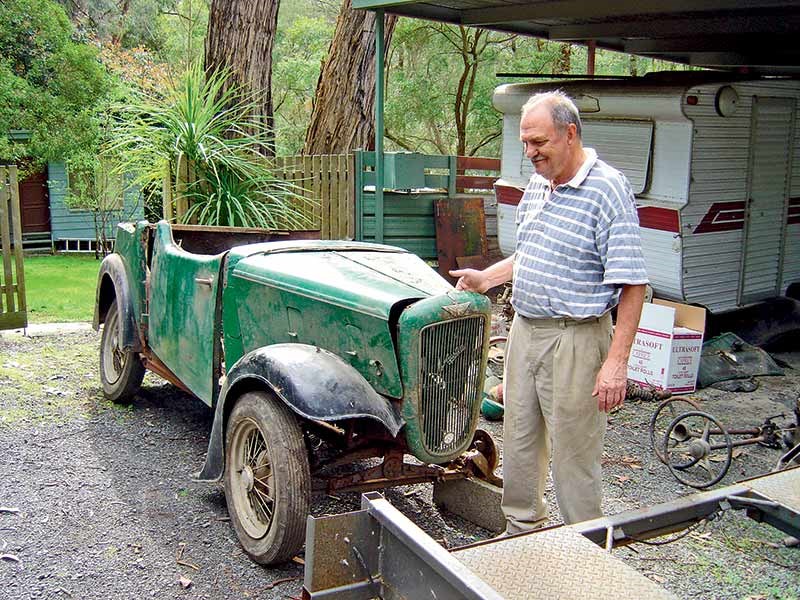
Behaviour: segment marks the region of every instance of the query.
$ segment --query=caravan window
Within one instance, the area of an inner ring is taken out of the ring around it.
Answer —
[[[634,194],[644,193],[649,184],[649,168],[652,152],[653,122],[641,120],[595,119],[584,119],[582,123],[583,129],[583,144],[596,150],[601,159],[624,173],[630,182]]]

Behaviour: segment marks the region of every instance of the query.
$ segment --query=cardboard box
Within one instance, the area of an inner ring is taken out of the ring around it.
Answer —
[[[628,362],[628,379],[640,385],[669,391],[673,393],[687,393],[695,390],[701,354],[703,337],[705,326],[705,309],[659,299],[654,299],[652,303],[644,304],[641,317]]]

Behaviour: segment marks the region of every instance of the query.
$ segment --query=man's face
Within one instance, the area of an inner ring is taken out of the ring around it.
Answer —
[[[556,128],[552,118],[550,107],[544,104],[536,107],[523,116],[520,127],[520,137],[526,157],[531,161],[537,173],[548,180],[563,183],[570,178],[561,181],[569,167],[571,157],[570,147],[575,138],[576,127],[571,123],[563,132]]]

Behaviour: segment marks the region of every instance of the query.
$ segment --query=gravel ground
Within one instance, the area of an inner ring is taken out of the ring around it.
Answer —
[[[97,370],[98,336],[93,332],[71,332],[40,337],[0,336],[0,556],[0,598],[51,598],[121,599],[130,598],[299,598],[303,568],[300,560],[273,569],[252,564],[240,549],[228,519],[223,492],[219,486],[193,483],[190,474],[202,467],[213,414],[204,405],[149,374],[135,404],[123,409],[102,400]],[[800,549],[782,547],[782,533],[732,512],[663,547],[642,545],[614,550],[614,554],[683,598],[800,599]],[[605,510],[608,514],[675,499],[693,491],[677,482],[652,455],[647,433],[654,402],[631,402],[611,417],[604,461]],[[792,366],[785,377],[761,378],[756,393],[732,393],[709,389],[698,395],[703,409],[719,417],[726,426],[757,426],[764,417],[789,411],[800,390],[800,352],[778,355]],[[489,533],[451,515],[441,515],[431,504],[430,485],[386,490],[390,502],[449,548],[489,537]],[[775,450],[758,446],[745,446],[721,485],[769,471],[780,454]],[[317,515],[358,509],[359,494],[316,498],[312,511]],[[501,423],[482,423],[501,441]]]

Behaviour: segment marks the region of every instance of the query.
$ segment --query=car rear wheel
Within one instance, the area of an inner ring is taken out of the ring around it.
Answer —
[[[116,403],[123,404],[130,403],[141,385],[145,371],[144,367],[137,353],[129,349],[125,349],[120,346],[119,329],[119,313],[116,299],[109,308],[104,325],[101,339],[100,356],[100,372],[103,391],[106,398]]]
[[[262,564],[278,563],[290,559],[301,549],[304,542],[306,521],[309,510],[311,484],[308,457],[300,424],[292,412],[272,395],[264,392],[247,392],[238,399],[228,420],[226,437],[225,476],[226,501],[233,526],[246,553],[255,561]]]

